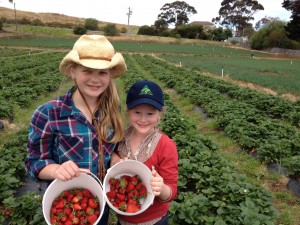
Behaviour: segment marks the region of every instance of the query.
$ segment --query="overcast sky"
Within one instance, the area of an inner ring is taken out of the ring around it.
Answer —
[[[167,1],[163,0],[110,0],[108,1],[92,0],[14,0],[17,11],[18,10],[34,12],[49,12],[84,18],[93,18],[102,21],[124,24],[128,24],[128,18],[127,14],[130,6],[132,13],[129,20],[130,25],[136,25],[140,26],[145,25],[152,25],[157,18],[157,16],[160,12],[160,8],[166,3],[171,3],[176,0]],[[190,21],[188,22],[199,21],[211,21],[214,17],[218,16],[218,12],[221,6],[222,0],[186,0],[185,2],[196,9],[197,14],[189,17]],[[257,0],[264,6],[265,10],[254,14],[255,20],[253,23],[266,16],[277,17],[285,21],[289,21],[291,13],[280,6],[284,0]],[[0,6],[13,9],[14,5],[8,2],[10,0],[0,0]]]

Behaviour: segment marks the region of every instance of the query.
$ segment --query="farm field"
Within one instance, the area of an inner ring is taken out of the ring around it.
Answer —
[[[112,38],[112,41],[117,51],[156,55],[156,56],[180,66],[186,67],[203,72],[206,72],[211,75],[221,78],[223,72],[223,77],[230,80],[239,81],[249,87],[258,86],[258,89],[264,90],[271,94],[276,95],[283,96],[293,101],[300,99],[300,58],[296,58],[274,55],[261,52],[255,52],[243,49],[235,48],[230,48],[224,45],[214,45],[211,43],[204,42],[184,44],[178,40],[178,43],[174,42],[170,43],[154,43],[145,38],[146,41],[134,41],[134,39],[120,41],[120,38]],[[23,38],[12,38],[0,39],[0,46],[16,46],[20,47],[45,48],[51,50],[59,48],[63,51],[71,48],[76,38],[56,37],[25,37]],[[250,57],[253,53],[254,57]]]
[[[242,61],[244,65],[233,71],[230,77],[238,80],[246,76],[254,83],[255,77],[249,78],[248,73],[232,76],[238,71],[245,70],[249,71],[262,70],[263,64],[251,68],[247,60],[253,60],[249,51],[226,48],[222,46],[142,43],[113,41],[113,43],[118,51],[124,52],[129,69],[125,76],[117,83],[122,97],[134,80],[145,78],[155,80],[164,87],[167,101],[167,113],[162,123],[161,129],[174,139],[178,146],[180,158],[180,167],[179,194],[171,209],[172,224],[278,224],[295,225],[300,223],[300,202],[296,196],[285,187],[288,177],[268,171],[265,166],[270,163],[277,163],[288,168],[289,175],[299,178],[299,151],[300,137],[299,133],[300,107],[299,102],[292,102],[285,99],[238,86],[232,83],[200,74],[207,72],[206,68],[196,67],[199,63],[193,59],[201,59],[206,64],[212,63],[207,68],[211,74],[219,74],[218,70],[214,71],[213,63],[225,63],[222,59],[230,58],[239,65]],[[58,72],[58,64],[68,48],[73,45],[75,39],[40,39],[11,40],[0,40],[0,45],[7,46],[0,49],[0,86],[0,119],[8,119],[11,124],[16,124],[17,128],[9,128],[0,133],[0,171],[9,171],[1,177],[0,223],[12,221],[16,224],[30,224],[44,224],[40,210],[41,193],[14,196],[14,192],[23,186],[25,172],[22,165],[25,154],[25,146],[30,113],[43,100],[53,98],[51,93],[63,94],[69,85]],[[264,61],[266,65],[274,66],[275,79],[283,83],[282,76],[288,77],[292,82],[297,84],[299,77],[295,75],[299,69],[292,70],[288,67],[276,67],[268,61]],[[298,94],[291,87],[282,85],[283,89],[276,90],[279,94],[288,93]],[[160,60],[162,58],[173,63],[183,62],[183,68]],[[270,55],[257,52],[256,57],[270,57]],[[220,60],[213,62],[205,61],[208,55],[213,59]],[[23,49],[14,49],[7,47],[15,44]],[[199,107],[204,116],[196,112],[194,107]],[[268,80],[257,82],[264,87]],[[247,153],[256,153],[257,159],[252,157]],[[14,204],[20,201],[16,198],[21,198],[22,204]],[[300,62],[295,60],[292,66]],[[26,50],[23,46],[32,47]],[[231,57],[233,51],[236,57]],[[50,52],[47,48],[53,48]],[[233,150],[235,155],[231,155]]]

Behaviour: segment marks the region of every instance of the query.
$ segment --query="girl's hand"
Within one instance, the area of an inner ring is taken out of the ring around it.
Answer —
[[[66,181],[71,179],[80,175],[80,171],[78,166],[72,161],[68,161],[60,165],[54,170],[53,175],[55,179],[60,179],[58,180]]]
[[[150,183],[152,187],[153,193],[156,196],[160,196],[161,194],[162,189],[164,184],[164,180],[163,179],[158,173],[153,166],[152,171],[152,178]]]
[[[111,161],[110,159],[111,163],[110,161],[110,167],[111,167],[117,163],[120,162],[127,160],[129,159],[126,157],[122,159],[120,157],[117,153],[113,152],[111,156]]]

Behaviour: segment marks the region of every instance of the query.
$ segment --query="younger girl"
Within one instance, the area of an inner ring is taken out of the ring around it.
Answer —
[[[143,225],[168,225],[168,211],[170,206],[170,202],[176,197],[177,193],[178,167],[178,158],[177,149],[174,141],[160,131],[157,127],[164,111],[163,107],[164,103],[163,93],[161,89],[156,83],[147,80],[143,80],[134,84],[128,92],[126,101],[130,126],[125,132],[125,137],[123,141],[118,144],[118,154],[122,160],[131,159],[137,160],[142,162],[152,170],[152,178],[151,182],[152,190],[155,196],[154,203],[146,210],[142,213],[134,216],[128,216],[118,215],[119,223],[117,224],[126,225],[136,224]],[[117,161],[118,159],[114,157],[112,160]]]

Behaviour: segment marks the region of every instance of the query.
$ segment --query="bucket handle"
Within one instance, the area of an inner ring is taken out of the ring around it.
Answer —
[[[96,175],[91,172],[87,171],[89,170],[83,169],[80,168],[79,170],[81,173],[89,175],[93,177],[99,184],[102,189],[103,189],[103,186],[100,180]]]

